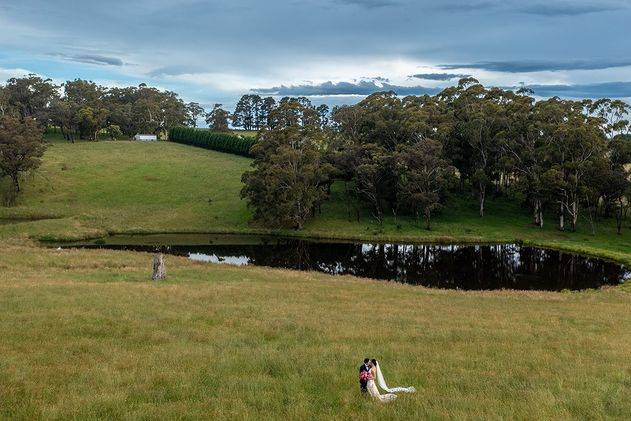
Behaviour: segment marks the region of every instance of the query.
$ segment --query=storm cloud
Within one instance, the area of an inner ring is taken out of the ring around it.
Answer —
[[[304,95],[361,96],[380,90],[394,90],[401,94],[431,93],[455,82],[460,76],[471,75],[487,86],[516,86],[521,82],[538,86],[583,86],[609,94],[613,84],[631,81],[631,6],[627,0],[274,0],[204,0],[111,0],[106,2],[94,0],[5,0],[0,7],[0,72],[6,73],[12,69],[23,69],[62,81],[81,77],[110,85],[145,83],[179,92],[188,100],[204,103],[234,104],[236,98],[254,89]],[[367,75],[378,75],[381,79],[361,79]],[[553,88],[574,95],[574,90]]]
[[[260,94],[279,96],[326,96],[349,95],[369,95],[376,92],[389,91],[393,91],[399,95],[415,95],[434,94],[438,93],[442,89],[419,86],[403,86],[390,84],[385,82],[378,84],[374,81],[344,82],[333,82],[330,81],[318,84],[307,84],[287,86],[283,85],[275,87],[254,89],[253,91]]]
[[[122,59],[115,57],[107,56],[96,54],[87,54],[69,55],[62,53],[50,54],[54,57],[59,57],[65,60],[70,61],[81,63],[97,65],[117,66],[121,66],[124,64]]]
[[[564,85],[528,85],[527,87],[533,90],[535,95],[543,97],[551,97],[555,96],[580,99],[581,98],[588,98],[592,99],[605,97],[612,98],[631,98],[631,82],[604,82],[606,83],[588,84]]]
[[[392,0],[335,0],[342,4],[346,4],[358,6],[368,8],[379,8],[384,7],[395,6],[399,4],[399,2]]]
[[[447,81],[457,79],[465,78],[471,75],[464,74],[442,73],[420,73],[418,74],[414,74],[407,77],[412,78],[425,80],[440,81]]]
[[[546,16],[572,16],[595,13],[605,12],[618,10],[622,8],[622,5],[618,4],[608,4],[605,2],[601,2],[589,4],[582,4],[573,2],[557,3],[542,3],[530,5],[523,8],[523,12],[535,15]]]
[[[560,62],[541,60],[499,61],[493,62],[484,62],[460,64],[442,64],[437,67],[446,70],[469,69],[477,69],[497,72],[522,73],[548,71],[579,70],[597,70],[631,66],[631,58],[615,60],[606,59],[598,60],[576,60]]]

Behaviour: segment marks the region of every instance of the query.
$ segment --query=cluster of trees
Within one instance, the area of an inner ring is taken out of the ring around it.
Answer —
[[[206,115],[206,121],[211,129],[221,131],[228,131],[231,122],[232,127],[256,131],[266,127],[271,128],[284,123],[277,121],[279,115],[293,109],[296,118],[300,119],[305,118],[317,123],[322,129],[330,124],[329,116],[330,110],[326,103],[315,107],[307,97],[285,97],[277,101],[272,97],[261,97],[255,94],[247,94],[240,98],[232,114],[222,109],[220,104],[216,104],[212,111]]]
[[[333,181],[332,175],[336,168],[327,160],[328,130],[315,106],[307,98],[294,98],[286,97],[271,109],[267,118],[267,124],[260,130],[257,141],[250,151],[254,157],[253,170],[245,173],[242,178],[245,185],[241,193],[254,210],[254,218],[267,225],[287,225],[300,229],[327,196]]]
[[[65,82],[59,87],[50,80],[32,74],[25,77],[9,79],[5,85],[0,87],[0,116],[8,115],[21,119],[31,118],[42,127],[57,126],[67,140],[73,141],[78,138],[96,140],[99,133],[106,133],[112,140],[124,136],[129,138],[138,133],[151,133],[159,135],[166,133],[170,128],[181,125],[195,126],[197,119],[204,115],[204,110],[198,103],[184,103],[175,92],[164,91],[142,84],[136,87],[110,88],[104,87],[89,81],[79,79]]]
[[[392,92],[374,93],[356,105],[333,108],[330,121],[324,124],[317,111],[295,99],[289,99],[271,112],[253,152],[256,157],[252,170],[244,175],[245,186],[242,193],[254,210],[255,218],[269,224],[285,224],[300,229],[308,217],[316,212],[335,180],[342,180],[346,186],[349,207],[368,206],[379,221],[388,213],[415,215],[429,228],[432,214],[445,205],[450,194],[472,194],[478,199],[480,216],[484,217],[488,196],[506,195],[520,201],[531,209],[534,224],[543,228],[544,215],[556,215],[559,229],[564,230],[568,221],[572,230],[576,229],[580,214],[584,213],[592,223],[600,216],[615,215],[620,229],[630,195],[629,172],[631,153],[630,125],[628,120],[629,106],[625,102],[607,99],[574,101],[555,98],[536,102],[530,91],[523,89],[516,92],[497,88],[486,88],[472,78],[466,78],[435,96],[409,96],[402,99]]]

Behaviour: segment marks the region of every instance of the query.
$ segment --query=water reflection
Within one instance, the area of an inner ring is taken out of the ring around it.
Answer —
[[[516,244],[490,245],[433,245],[349,243],[322,242],[309,240],[256,238],[212,237],[212,244],[196,245],[171,245],[161,247],[168,253],[188,256],[194,260],[237,265],[252,265],[278,267],[302,270],[314,270],[332,274],[346,274],[378,279],[391,280],[430,287],[471,290],[516,289],[523,290],[578,290],[620,284],[630,275],[622,265],[600,259],[540,248],[526,247]],[[101,247],[151,251],[155,249],[155,245],[122,244],[120,240],[117,244],[84,244],[83,247]]]

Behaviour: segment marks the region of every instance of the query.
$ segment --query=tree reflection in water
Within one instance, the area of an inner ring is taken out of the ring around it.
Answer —
[[[234,237],[218,238],[209,245],[193,245],[160,247],[167,253],[189,256],[194,259],[223,263],[243,264],[319,271],[332,274],[348,274],[364,277],[396,281],[430,287],[471,290],[517,289],[522,290],[578,290],[620,284],[630,275],[623,266],[609,261],[552,250],[522,246],[518,244],[486,245],[449,245],[371,244],[338,243],[291,239],[259,239],[235,242],[231,241]],[[155,249],[155,246],[118,245],[82,245],[89,247],[99,247],[141,250]]]

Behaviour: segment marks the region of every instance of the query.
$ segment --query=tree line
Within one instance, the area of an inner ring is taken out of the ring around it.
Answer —
[[[0,116],[9,115],[21,118],[34,118],[42,127],[55,126],[67,140],[83,139],[96,140],[99,134],[106,134],[111,140],[124,136],[129,138],[138,133],[150,133],[164,136],[171,128],[179,126],[197,127],[197,121],[203,118],[211,129],[217,131],[230,131],[231,127],[254,131],[273,126],[273,111],[287,102],[314,110],[314,118],[319,118],[323,126],[328,124],[329,107],[325,104],[314,108],[308,98],[283,98],[278,101],[271,97],[263,98],[255,94],[248,94],[241,97],[232,113],[223,109],[221,104],[216,104],[208,112],[197,102],[186,103],[174,92],[161,90],[142,84],[136,86],[108,88],[87,80],[77,79],[56,85],[49,79],[32,74],[24,77],[9,79],[4,86],[0,86]]]
[[[56,85],[52,80],[33,74],[22,77],[8,79],[4,85],[0,85],[0,181],[5,203],[13,203],[20,190],[20,174],[36,168],[40,163],[46,145],[41,134],[46,130],[55,130],[70,142],[80,139],[96,141],[104,136],[113,140],[123,137],[130,138],[139,133],[152,133],[164,138],[172,129],[180,127],[197,127],[197,121],[204,118],[213,131],[230,132],[230,126],[251,130],[276,126],[281,115],[277,110],[293,109],[293,117],[283,113],[283,117],[321,125],[327,125],[328,106],[312,107],[307,98],[283,98],[278,102],[271,97],[261,98],[257,95],[244,95],[232,114],[217,104],[208,112],[199,104],[194,102],[186,103],[174,92],[161,90],[144,84],[126,87],[105,87],[90,81],[77,79]],[[228,151],[235,150],[247,155],[251,140],[234,137],[219,137],[206,133],[182,132],[177,133],[187,133],[185,141],[193,141]],[[11,179],[7,187],[5,179]]]
[[[347,206],[359,216],[359,209],[367,207],[380,223],[386,214],[414,216],[430,229],[432,215],[445,206],[452,195],[472,195],[477,199],[480,217],[485,217],[488,196],[507,196],[519,201],[529,208],[535,225],[543,228],[545,215],[554,215],[559,229],[576,229],[582,214],[593,224],[597,218],[615,216],[619,233],[630,195],[629,168],[631,161],[629,105],[622,101],[608,99],[575,101],[558,98],[536,101],[531,90],[521,89],[516,91],[485,87],[473,78],[466,78],[436,95],[398,97],[394,92],[376,92],[354,106],[335,107],[324,125],[316,107],[291,97],[271,111],[252,150],[255,157],[252,170],[244,174],[242,195],[254,211],[254,218],[267,225],[283,225],[300,229],[328,197],[332,183],[339,180],[345,185]]]
[[[186,103],[174,92],[160,90],[143,84],[127,87],[104,87],[93,82],[80,79],[66,82],[58,86],[49,80],[32,74],[25,77],[9,79],[5,85],[0,87],[0,116],[8,115],[22,119],[32,118],[42,127],[57,126],[64,138],[70,141],[77,139],[97,140],[98,134],[106,134],[109,138],[114,139],[124,136],[130,138],[138,133],[150,133],[163,136],[170,128],[180,125],[195,125],[198,118],[204,114],[204,110],[198,103]]]
[[[292,109],[294,114],[308,113],[305,117],[312,120],[322,128],[328,126],[330,122],[330,109],[326,103],[315,107],[307,97],[283,97],[278,101],[272,97],[262,97],[256,94],[247,94],[242,96],[236,105],[235,110],[231,113],[223,109],[221,104],[215,104],[214,108],[206,115],[206,121],[210,129],[217,131],[230,131],[230,126],[248,131],[257,131],[265,127],[272,128],[278,124],[277,120],[279,115]],[[302,118],[300,115],[295,118]]]
[[[93,139],[105,134],[113,139],[142,132],[163,134],[178,126],[194,127],[202,116],[214,131],[228,131],[230,126],[259,131],[258,140],[248,153],[254,156],[253,169],[244,175],[242,195],[253,209],[255,219],[267,225],[301,228],[329,196],[334,181],[344,185],[347,209],[359,218],[361,208],[368,208],[380,223],[386,215],[412,215],[430,229],[432,216],[443,208],[453,195],[472,195],[477,199],[480,217],[485,217],[488,196],[509,196],[529,207],[535,225],[543,227],[545,218],[553,215],[559,228],[575,230],[582,214],[593,224],[600,217],[615,216],[619,232],[631,197],[628,172],[631,161],[629,105],[620,100],[565,100],[557,97],[537,102],[526,88],[516,91],[485,87],[469,77],[435,95],[398,97],[394,92],[376,92],[355,105],[338,107],[315,106],[306,97],[274,99],[250,94],[242,96],[232,114],[218,104],[208,113],[197,103],[184,103],[175,92],[161,91],[143,84],[136,87],[108,88],[78,78],[56,87],[50,80],[31,75],[10,79],[0,89],[0,178],[9,179],[14,197],[20,190],[19,174],[38,166],[44,150],[42,130],[49,126],[57,126],[66,139]],[[221,138],[222,148],[231,150],[230,139]],[[204,139],[210,148],[217,142]]]
[[[50,80],[31,74],[20,78],[11,78],[4,85],[0,85],[0,183],[2,188],[4,204],[12,204],[20,191],[20,174],[38,167],[46,146],[43,137],[44,130],[52,127],[59,131],[66,140],[73,142],[77,139],[97,140],[100,135],[112,139],[124,137],[130,138],[138,133],[150,133],[165,137],[170,128],[178,126],[195,126],[198,119],[206,112],[197,102],[186,103],[174,92],[160,90],[143,84],[127,87],[104,87],[90,81],[79,79],[56,85]],[[8,186],[4,179],[10,179]]]

